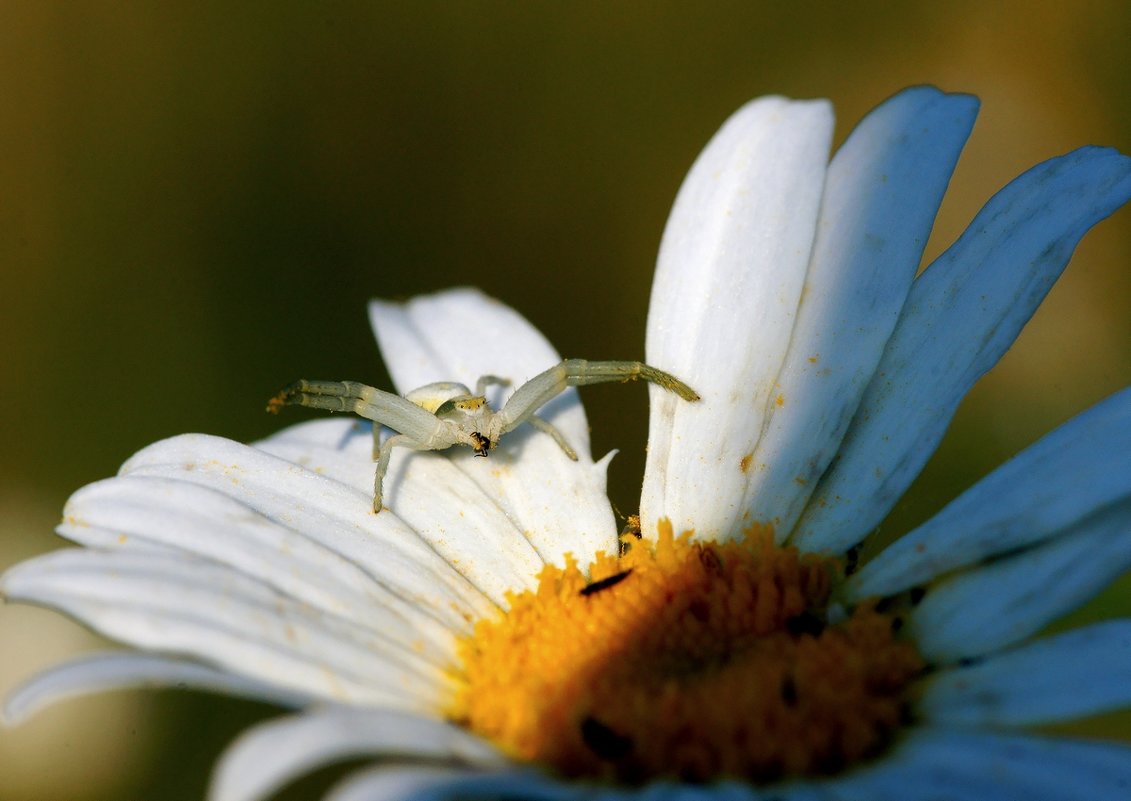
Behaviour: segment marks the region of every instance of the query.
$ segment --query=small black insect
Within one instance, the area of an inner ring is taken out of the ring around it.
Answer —
[[[826,624],[824,620],[813,612],[806,610],[800,614],[789,618],[785,621],[786,628],[789,633],[796,637],[805,634],[817,637],[824,631]]]
[[[594,717],[588,716],[581,722],[581,733],[584,743],[600,758],[610,760],[620,759],[631,753],[633,746],[631,738],[617,733]]]
[[[701,564],[708,573],[715,575],[720,575],[724,572],[722,562],[717,553],[711,547],[704,547],[699,552],[699,559]]]
[[[780,688],[780,695],[783,702],[789,707],[793,707],[797,705],[798,699],[798,693],[794,677],[786,675],[782,680]]]
[[[609,588],[618,584],[629,576],[632,572],[632,568],[620,572],[603,579],[588,584],[579,591],[579,595],[588,596]]]
[[[472,432],[470,436],[474,443],[473,448],[475,455],[481,457],[487,457],[490,449],[493,445],[492,441],[478,432]]]

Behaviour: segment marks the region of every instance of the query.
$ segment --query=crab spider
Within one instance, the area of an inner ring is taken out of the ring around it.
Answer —
[[[410,392],[403,397],[355,382],[315,381],[300,380],[288,386],[268,402],[267,411],[277,413],[284,405],[296,405],[338,412],[352,412],[375,423],[373,454],[376,464],[374,487],[374,512],[382,511],[382,485],[393,447],[405,447],[421,451],[443,450],[458,444],[470,446],[477,456],[486,457],[502,436],[525,422],[552,437],[570,459],[577,461],[577,454],[555,427],[535,414],[539,408],[569,387],[616,381],[646,380],[674,393],[686,401],[698,401],[699,395],[672,375],[637,361],[591,361],[570,358],[532,378],[516,390],[497,413],[490,408],[484,395],[488,385],[510,385],[510,380],[490,375],[479,378],[474,395],[466,386],[453,382],[432,383]],[[381,444],[378,435],[382,425],[399,432]]]

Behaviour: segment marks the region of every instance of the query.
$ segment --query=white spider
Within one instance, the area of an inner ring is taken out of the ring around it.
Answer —
[[[275,414],[285,405],[297,405],[339,412],[352,412],[378,424],[373,430],[376,466],[374,486],[374,512],[382,511],[382,485],[392,448],[400,446],[422,451],[443,450],[459,443],[471,447],[477,456],[486,457],[502,436],[525,422],[552,436],[568,457],[576,461],[577,455],[557,429],[534,413],[568,387],[616,381],[648,380],[690,402],[700,398],[691,388],[668,373],[640,362],[568,359],[534,377],[517,389],[497,413],[490,408],[484,394],[488,385],[509,385],[509,380],[490,375],[479,378],[474,396],[462,383],[437,382],[409,392],[403,397],[355,382],[314,381],[300,380],[290,385],[269,401],[267,410]],[[381,425],[399,432],[381,444],[378,437]]]

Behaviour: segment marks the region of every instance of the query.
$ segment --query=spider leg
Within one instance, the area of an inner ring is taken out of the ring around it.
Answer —
[[[511,382],[509,379],[493,375],[484,375],[477,380],[475,394],[478,396],[484,396],[487,387],[492,385],[503,386],[509,386]]]
[[[578,457],[575,451],[568,443],[559,430],[547,421],[532,414],[527,421],[536,429],[551,436],[563,451],[567,457],[574,461],[578,461]]]
[[[566,383],[570,386],[580,386],[617,381],[626,382],[634,380],[642,380],[653,383],[666,390],[673,392],[686,401],[696,401],[700,399],[699,395],[687,385],[667,372],[638,361],[590,361],[582,359],[568,359],[558,366],[564,371]]]
[[[645,380],[675,393],[685,400],[696,401],[700,396],[688,386],[670,374],[643,363],[632,361],[590,361],[582,359],[568,359],[536,376],[516,390],[496,416],[497,435],[508,432],[530,419],[539,408],[570,386],[579,386],[618,381]]]
[[[283,406],[294,405],[327,410],[334,412],[351,412],[401,433],[418,443],[422,449],[444,449],[457,441],[448,435],[448,427],[433,414],[402,397],[357,382],[341,381],[320,381],[300,380],[287,387],[269,401],[267,411],[277,413]]]
[[[399,446],[408,447],[418,450],[444,450],[460,441],[460,431],[451,424],[405,398],[355,382],[310,381],[301,380],[287,387],[269,401],[267,410],[276,414],[285,405],[297,405],[339,412],[352,412],[375,423],[373,430],[373,455],[376,462],[374,481],[374,513],[380,513],[382,506],[382,486],[392,449]],[[398,433],[381,444],[379,438],[381,425],[389,427]]]
[[[406,435],[398,434],[389,438],[379,447],[376,462],[374,481],[374,496],[373,507],[374,513],[381,513],[383,506],[382,498],[383,494],[383,481],[386,474],[393,447],[401,446],[419,450],[428,450]],[[375,439],[377,434],[375,429]]]

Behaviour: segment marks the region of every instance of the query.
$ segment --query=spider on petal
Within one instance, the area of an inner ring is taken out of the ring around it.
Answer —
[[[382,510],[382,487],[392,449],[399,446],[421,451],[444,450],[458,444],[470,446],[477,456],[486,457],[502,436],[526,422],[552,437],[570,459],[577,462],[576,452],[554,426],[534,413],[569,387],[617,381],[646,380],[670,391],[687,401],[699,401],[699,394],[667,372],[637,361],[590,361],[582,359],[567,359],[532,378],[516,390],[498,413],[491,409],[484,394],[489,385],[509,385],[510,380],[489,374],[478,379],[474,396],[465,385],[454,382],[435,382],[409,392],[404,397],[355,382],[346,381],[298,380],[268,401],[267,412],[276,413],[285,405],[295,405],[341,412],[353,412],[380,425],[374,427],[373,457],[376,462],[373,509],[376,514]],[[381,424],[399,432],[381,444],[379,438]]]

